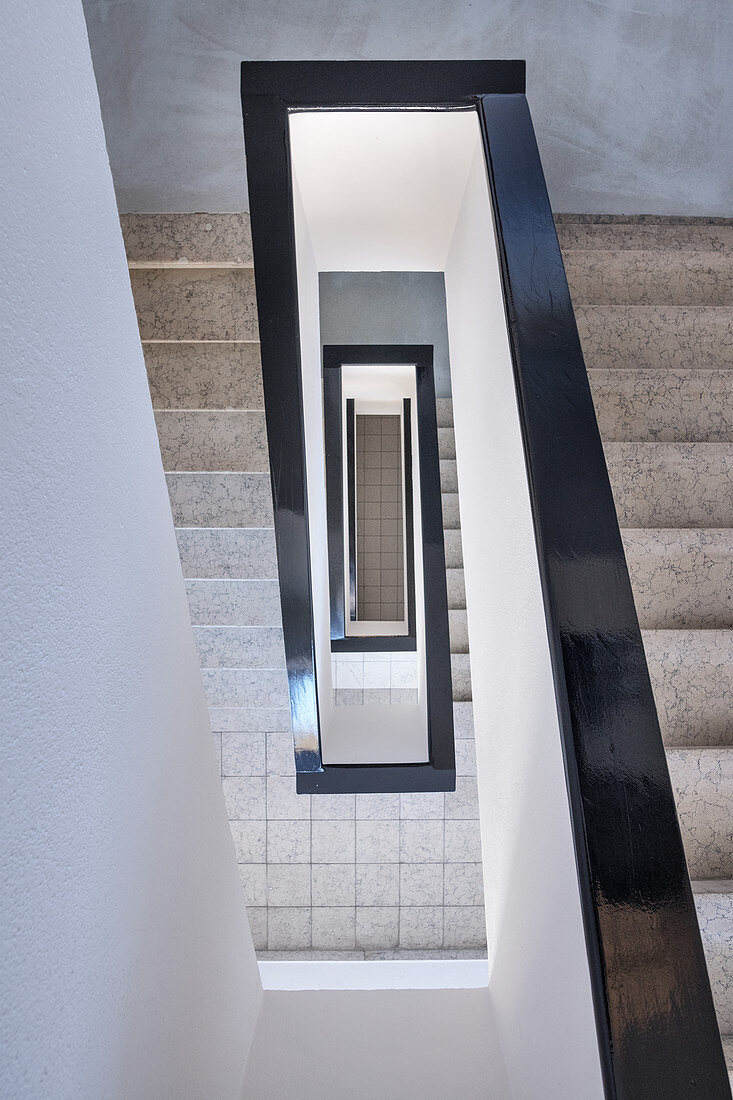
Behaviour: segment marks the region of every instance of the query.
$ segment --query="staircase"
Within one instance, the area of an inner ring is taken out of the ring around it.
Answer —
[[[455,794],[296,796],[275,547],[249,224],[247,215],[155,215],[124,215],[123,228],[163,460],[234,843],[256,948],[267,958],[283,952],[340,958],[483,955],[486,945],[467,633],[451,401],[437,402],[452,657],[458,781]]]
[[[733,371],[733,304],[732,223],[708,224],[665,219],[627,220],[559,217],[558,230],[603,441],[662,730],[721,1032],[730,1068],[733,1064]]]

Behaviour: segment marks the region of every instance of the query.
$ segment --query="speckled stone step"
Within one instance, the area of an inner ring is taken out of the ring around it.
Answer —
[[[454,432],[452,427],[438,427],[438,433],[439,455],[440,459],[455,459],[455,439]]]
[[[633,251],[625,250],[573,249],[564,254],[565,267],[572,299],[575,304],[642,305],[733,305],[733,286],[730,276],[730,258],[724,253],[716,251],[695,252],[687,250],[655,250]]]
[[[720,251],[733,249],[733,225],[729,223],[713,224],[696,222],[688,223],[679,219],[666,220],[659,218],[647,221],[600,220],[596,221],[575,218],[571,215],[558,215],[555,220],[558,236],[563,252],[574,249],[633,250],[663,250]]]
[[[130,274],[142,340],[259,340],[253,271],[249,269],[180,269],[158,268],[150,270],[132,270]]]
[[[449,624],[451,653],[468,653],[468,643],[467,612],[464,610],[454,609],[449,611]]]
[[[278,579],[230,579],[188,578],[186,584],[191,622],[195,625],[210,626],[267,626],[280,627],[282,620]]]
[[[443,492],[441,497],[444,531],[460,529],[460,520],[458,494],[456,492],[452,493],[447,493]]]
[[[277,567],[274,531],[270,529],[214,528],[177,528],[176,533],[184,578],[208,578],[277,579]]]
[[[269,473],[214,472],[168,472],[166,476],[174,523],[178,527],[273,527],[273,514],[270,478]]]
[[[642,628],[733,628],[733,530],[674,530],[654,528],[643,529],[622,529],[622,534],[638,617]]]
[[[289,704],[289,698],[287,680],[285,669],[234,669],[226,668],[208,669],[202,671],[207,700],[210,707],[260,708],[286,708]]]
[[[733,443],[605,443],[605,452],[619,523],[623,527],[644,528],[733,528]]]
[[[733,748],[712,747],[708,748],[667,748],[667,760],[676,801],[681,831],[691,878],[698,879],[733,878]]]
[[[444,530],[444,536],[446,568],[462,568],[463,564],[461,535],[460,530]]]
[[[451,669],[454,701],[461,702],[467,702],[472,700],[470,668],[470,658],[467,654],[451,654]]]
[[[232,410],[221,411],[165,410],[155,413],[164,468],[168,471],[231,471],[268,472],[269,468],[264,412]]]
[[[603,305],[585,306],[576,304],[574,309],[586,364],[589,369],[637,369],[697,368],[712,369],[730,369],[733,365],[733,308],[725,306],[626,305],[622,306]]]
[[[634,370],[590,369],[589,378],[601,437],[607,441],[684,442],[733,442],[733,370],[657,369]]]
[[[202,668],[276,669],[285,667],[285,658],[282,628],[272,627],[211,626],[195,626],[193,630]]]
[[[452,398],[436,398],[436,405],[437,423],[439,428],[453,428]]]
[[[147,343],[143,345],[153,406],[157,409],[240,409],[263,410],[264,404],[259,343],[230,341],[221,343],[196,341],[195,342]]]
[[[147,261],[174,262],[184,260],[196,262],[229,262],[252,263],[252,246],[249,213],[143,213],[121,215],[120,220],[128,261]]]
[[[466,610],[466,599],[464,573],[463,569],[454,569],[448,568],[446,571],[448,606],[450,610]]]
[[[729,880],[692,881],[695,903],[714,1001],[721,1033],[730,1036],[733,1031],[733,939],[730,934],[733,927],[733,881]],[[726,1057],[730,1058],[732,1042],[728,1039]]]
[[[701,630],[680,629],[676,630],[643,630],[643,639],[663,737],[667,746],[733,746],[733,630]]]
[[[440,474],[441,490],[443,494],[448,493],[458,493],[457,473],[457,469],[455,460],[440,459]]]

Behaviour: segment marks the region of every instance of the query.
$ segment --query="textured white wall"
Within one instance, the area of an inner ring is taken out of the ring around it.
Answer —
[[[555,211],[731,215],[733,106],[728,68],[733,42],[729,0],[606,0],[600,2],[569,0],[398,0],[206,0],[138,0],[134,3],[84,0],[119,205],[123,211],[247,210],[238,66],[242,59],[526,58],[528,65],[528,93]]]
[[[0,255],[0,367],[3,376],[0,426],[2,664],[0,668],[0,725],[3,741],[0,898],[0,1094],[14,1099],[238,1097],[261,992],[217,772],[128,279],[81,5],[77,0],[10,0],[4,5],[0,74]]]
[[[550,658],[497,255],[487,244],[493,235],[484,161],[476,127],[475,156],[445,273],[462,539],[471,659],[489,963],[489,985],[502,1049],[516,1100],[600,1100],[603,1092]]]

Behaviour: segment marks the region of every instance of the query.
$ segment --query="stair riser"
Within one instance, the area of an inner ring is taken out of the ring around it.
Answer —
[[[460,520],[458,498],[457,493],[442,493],[442,509],[444,530],[455,530],[460,528]]]
[[[589,376],[600,433],[604,441],[683,442],[690,441],[733,442],[733,371],[723,371],[658,369],[654,370],[589,370]]]
[[[440,459],[455,459],[455,439],[452,427],[438,427],[438,433],[439,455]]]
[[[197,578],[277,579],[277,572],[274,532],[270,530],[214,529],[186,529],[177,529],[177,538],[184,577]]]
[[[204,343],[180,344],[148,344],[143,345],[153,406],[157,409],[239,409],[262,410],[264,406],[259,343],[208,344]]]
[[[233,627],[208,626],[194,628],[194,635],[198,650],[201,667],[209,669],[222,668],[245,669],[279,669],[285,667],[282,629],[269,627]]]
[[[462,568],[463,566],[461,534],[459,530],[445,530],[444,535],[445,555],[447,568]]]
[[[472,697],[471,689],[470,660],[468,654],[453,654],[451,657],[451,668],[453,687],[453,701],[462,702],[470,701]]]
[[[733,745],[733,633],[726,631],[665,630],[644,632],[643,638],[663,737],[668,746],[692,746]]]
[[[642,305],[733,305],[729,259],[725,254],[714,252],[705,253],[652,251],[642,252],[589,250],[568,252],[565,256],[565,265],[571,296],[575,304]]]
[[[186,260],[190,262],[252,262],[252,246],[249,213],[211,214],[157,214],[122,214],[120,219],[128,260],[148,262],[152,261],[171,262]]]
[[[266,734],[273,733],[279,736],[286,735],[290,738],[290,749],[292,754],[292,724],[289,706],[260,708],[254,707],[233,707],[210,705],[209,712],[212,730],[216,732],[235,732],[254,731]]]
[[[583,249],[626,250],[653,250],[720,251],[724,249],[733,249],[733,227],[725,225],[701,225],[633,223],[629,224],[569,222],[560,221],[557,227],[558,237],[563,250]]]
[[[725,531],[675,531],[655,529],[631,531],[627,529],[622,534],[638,617],[642,628],[656,629],[692,628],[733,628],[733,533]]]
[[[250,626],[281,626],[281,615],[279,585],[277,580],[258,580],[188,579],[186,583],[191,621],[195,625]]]
[[[439,428],[453,428],[452,400],[449,398],[436,398],[436,407],[437,423]]]
[[[619,523],[622,527],[679,528],[732,528],[733,521],[733,444],[671,444],[605,443],[605,452]]]
[[[468,653],[468,645],[467,612],[460,610],[450,610],[449,615],[450,645],[452,653]]]
[[[446,573],[448,604],[449,609],[454,610],[465,610],[466,606],[466,600],[464,574],[462,569],[447,569]]]
[[[667,749],[667,757],[671,780],[676,800],[681,832],[691,878],[698,879],[733,878],[733,749],[691,749]]]
[[[729,308],[638,306],[575,306],[575,313],[587,368],[621,369],[687,369],[691,368],[730,369],[733,358],[733,310]]]
[[[206,411],[176,410],[172,411],[159,411],[155,414],[164,468],[168,471],[232,471],[265,472],[269,470],[264,413],[245,411]]]
[[[258,333],[253,271],[249,270],[185,270],[155,269],[130,272],[142,340],[259,340]]]
[[[209,706],[244,708],[284,708],[288,706],[289,700],[286,674],[284,670],[203,669],[202,674]]]
[[[733,925],[733,894],[710,894],[696,894],[695,902],[708,969],[710,983],[721,1032],[725,1035],[733,1033],[733,941],[730,936]]]
[[[185,527],[273,527],[273,515],[270,479],[268,473],[204,473],[178,472],[166,474],[172,513],[175,525]]]
[[[445,494],[458,492],[457,473],[456,461],[452,460],[440,460],[440,472],[441,492]]]

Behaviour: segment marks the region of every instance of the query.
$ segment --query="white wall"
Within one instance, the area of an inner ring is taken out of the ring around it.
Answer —
[[[339,1100],[488,1100],[509,1100],[514,1095],[506,1078],[487,989],[265,992],[262,1012],[247,1070],[243,1100]],[[546,1094],[538,1091],[533,1100]]]
[[[0,1093],[14,1100],[189,1097],[221,1100],[238,1096],[261,993],[217,772],[128,279],[81,5],[77,0],[10,0],[4,6],[0,74],[0,203],[4,212],[0,232],[0,362],[3,375],[0,437],[2,500],[0,599],[4,653],[0,678],[0,726],[3,738],[0,899]]]
[[[529,498],[483,156],[476,139],[474,159],[445,272],[462,539],[467,599],[489,963],[489,984],[502,1049],[516,1100],[592,1100],[603,1096],[559,732]]]
[[[731,215],[733,148],[730,69],[731,27],[729,0],[606,0],[594,4],[567,0],[494,0],[490,3],[448,0],[338,0],[214,0],[138,0],[134,3],[84,0],[120,208],[125,211],[248,210],[239,90],[239,62],[244,59],[410,59],[525,58],[528,66],[528,93],[554,210],[569,212]]]

